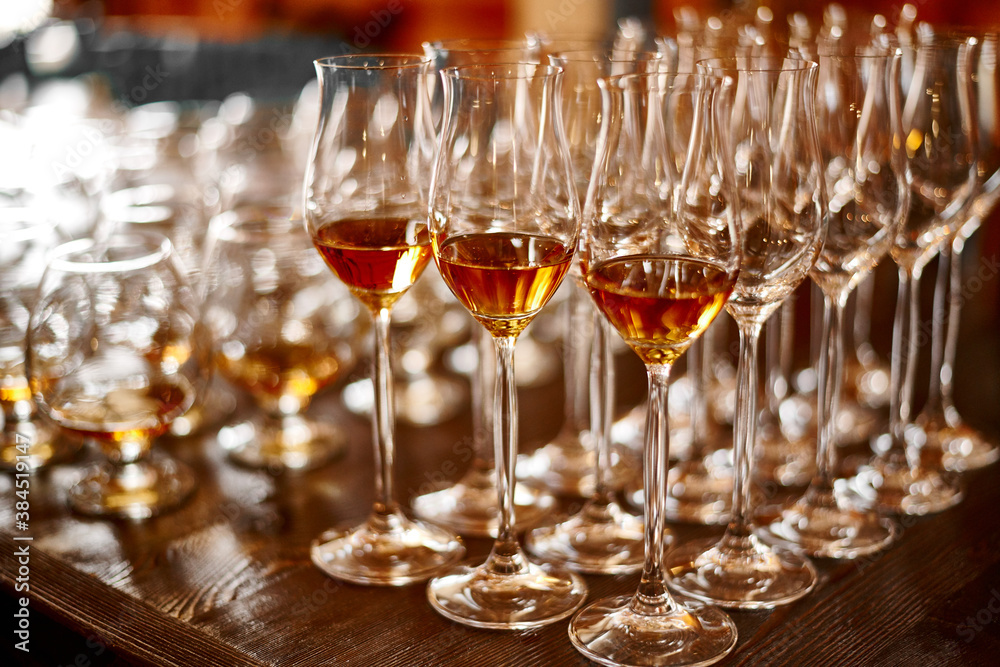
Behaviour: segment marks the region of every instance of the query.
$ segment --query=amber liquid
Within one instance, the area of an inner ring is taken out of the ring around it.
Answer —
[[[68,387],[56,393],[49,401],[50,415],[60,426],[80,436],[95,438],[102,445],[117,445],[127,441],[146,444],[166,431],[172,421],[187,411],[193,402],[194,396],[193,390],[186,383],[158,382],[142,389],[118,388],[101,395],[88,395]]]
[[[314,243],[332,270],[365,305],[374,310],[390,307],[410,288],[423,271],[431,256],[429,235],[425,223],[402,218],[383,219],[346,219],[324,225],[315,234]]]
[[[735,275],[712,263],[659,255],[633,255],[599,262],[589,267],[585,277],[589,289],[599,309],[645,364],[673,364],[697,336],[703,332],[720,312],[736,284]]]
[[[231,351],[225,346],[214,355],[214,366],[230,382],[261,398],[290,396],[305,402],[317,392],[337,379],[343,370],[343,361],[331,352],[319,351],[312,345],[281,344],[274,346],[246,349],[238,345]]]
[[[439,246],[435,255],[443,279],[462,304],[495,336],[517,336],[552,296],[570,267],[573,251],[554,238],[516,233],[483,233],[452,237]]]

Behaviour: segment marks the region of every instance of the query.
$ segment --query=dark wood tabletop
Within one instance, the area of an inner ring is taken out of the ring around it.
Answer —
[[[67,510],[65,493],[79,469],[79,461],[42,471],[31,479],[30,530],[15,532],[13,479],[0,474],[0,578],[3,594],[3,649],[18,664],[248,666],[254,665],[471,666],[589,665],[569,644],[566,620],[531,632],[500,632],[471,629],[447,621],[428,606],[423,585],[389,588],[354,586],[325,577],[309,560],[308,543],[328,526],[363,520],[371,505],[373,468],[367,421],[346,412],[333,392],[313,405],[315,411],[337,421],[349,435],[350,447],[342,460],[309,473],[274,475],[230,464],[216,442],[212,428],[200,436],[159,444],[197,470],[201,484],[193,500],[175,512],[144,522],[85,519]],[[821,580],[814,592],[794,604],[771,611],[731,613],[739,629],[739,644],[723,665],[1000,665],[1000,465],[966,475],[967,497],[961,505],[934,517],[903,519],[904,537],[885,553],[855,561],[817,561]],[[998,323],[996,269],[967,303],[957,374],[959,405],[968,420],[995,437],[1000,433],[1000,335]],[[468,460],[469,418],[463,415],[433,428],[398,428],[397,492],[404,500],[460,475]],[[551,437],[559,427],[563,391],[557,378],[545,386],[521,390],[522,444],[527,451]],[[15,535],[30,535],[31,654],[13,650],[14,585],[18,576]],[[590,599],[632,592],[638,576],[586,576]],[[634,365],[621,374],[623,404],[639,401],[645,387]],[[673,526],[679,540],[722,532],[717,528]],[[484,539],[467,539],[469,557],[482,561],[491,545]],[[567,497],[562,506],[571,511],[580,501]],[[988,244],[983,256],[1000,257]]]

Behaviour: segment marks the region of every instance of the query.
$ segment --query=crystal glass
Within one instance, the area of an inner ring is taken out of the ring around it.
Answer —
[[[941,450],[944,466],[950,470],[962,471],[979,468],[994,462],[1000,457],[1000,448],[963,420],[954,403],[953,386],[962,300],[962,255],[968,240],[993,211],[1000,196],[1000,83],[1000,33],[988,32],[978,35],[970,69],[973,107],[976,111],[977,189],[964,212],[965,221],[956,224],[953,238],[941,246],[937,282],[935,287],[930,386],[927,402],[915,421],[928,437],[926,447]]]
[[[426,579],[464,556],[462,541],[449,530],[407,518],[393,498],[392,482],[395,442],[393,385],[389,328],[392,305],[413,285],[431,259],[430,240],[426,225],[427,175],[433,150],[426,84],[428,61],[418,56],[347,55],[320,59],[315,63],[320,85],[321,115],[305,180],[304,220],[315,246],[333,271],[373,316],[375,344],[373,363],[375,398],[372,420],[376,472],[374,509],[366,522],[359,526],[338,527],[327,531],[312,543],[312,562],[330,576],[360,584],[401,585]]]
[[[46,254],[64,240],[54,221],[21,207],[0,207],[0,285],[0,468],[11,470],[35,469],[69,458],[79,449],[79,441],[60,437],[57,429],[40,418],[29,384],[25,366],[25,346],[30,313],[45,266]]]
[[[824,236],[825,199],[822,161],[818,141],[814,106],[817,64],[805,61],[778,57],[712,59],[698,64],[707,73],[734,78],[737,88],[728,123],[736,157],[736,169],[743,224],[743,248],[740,276],[727,309],[739,325],[740,351],[734,437],[734,483],[731,519],[721,540],[696,541],[682,546],[668,555],[672,589],[731,608],[769,608],[796,600],[813,589],[817,573],[808,559],[762,541],[755,532],[752,489],[753,447],[756,437],[758,385],[758,341],[763,324],[804,279],[818,255]]]
[[[963,213],[976,188],[977,174],[974,142],[970,132],[975,120],[971,94],[971,68],[974,39],[935,37],[924,38],[917,50],[913,78],[903,108],[902,118],[908,167],[912,176],[910,204],[890,252],[899,269],[899,286],[893,332],[889,447],[853,480],[861,493],[873,494],[878,507],[886,511],[920,515],[941,511],[961,501],[963,493],[959,480],[940,466],[940,449],[934,462],[924,447],[926,436],[914,422],[915,412],[913,404],[917,362],[919,317],[919,285],[923,270],[965,217]]]
[[[731,88],[720,79],[702,78],[684,173],[679,176],[668,139],[670,78],[656,73],[602,79],[604,125],[585,207],[580,267],[597,308],[647,367],[649,399],[644,458],[645,556],[640,584],[634,595],[598,600],[576,614],[569,628],[570,640],[586,657],[607,665],[707,665],[724,657],[736,643],[736,627],[726,613],[698,601],[672,597],[667,588],[668,570],[664,562],[664,516],[669,448],[667,397],[671,367],[721,311],[736,282],[740,263],[739,218],[729,146],[720,126]]]
[[[619,501],[620,489],[614,480],[611,429],[614,412],[614,363],[609,324],[596,313],[586,293],[581,270],[572,266],[565,345],[566,413],[563,428],[556,440],[541,448],[548,457],[558,457],[561,450],[578,448],[587,453],[593,448],[591,471],[593,491],[581,510],[564,521],[535,529],[526,536],[527,549],[542,559],[563,563],[581,572],[610,574],[638,570],[642,564],[644,535],[641,518],[633,514]],[[643,71],[666,73],[669,67],[660,53],[634,53],[591,50],[550,55],[551,63],[565,70],[563,107],[578,195],[585,192],[595,158],[603,113],[598,82],[601,77]],[[580,428],[587,398],[590,402],[590,429]],[[594,319],[592,328],[576,324],[587,317]],[[583,376],[589,369],[590,381],[585,383]],[[584,445],[585,438],[592,441],[591,448]],[[632,139],[641,143],[642,136]]]
[[[823,321],[817,385],[817,472],[804,495],[770,527],[771,532],[812,556],[852,558],[879,551],[889,545],[897,534],[896,526],[873,511],[865,511],[863,499],[848,497],[844,483],[837,481],[837,423],[844,373],[844,311],[851,292],[887,254],[909,205],[908,171],[903,153],[899,77],[900,54],[882,55],[821,50],[819,54],[819,91],[816,107],[827,192],[829,196],[826,241],[810,275],[823,293]]]
[[[359,338],[365,331],[359,307],[342,284],[334,278],[314,249],[300,219],[291,209],[247,206],[214,217],[209,235],[203,319],[207,330],[212,368],[226,381],[249,394],[257,408],[251,418],[223,427],[216,438],[234,462],[275,472],[315,468],[344,453],[345,435],[332,423],[311,418],[304,414],[314,395],[350,371],[356,362]]]
[[[196,345],[197,301],[171,243],[164,237],[151,231],[114,234],[100,244],[87,238],[56,247],[44,273],[28,331],[28,372],[35,400],[46,416],[71,433],[96,441],[107,461],[88,468],[81,479],[69,490],[69,503],[82,514],[143,519],[175,507],[184,501],[195,488],[195,478],[188,466],[152,449],[153,441],[193,404],[200,379]]]
[[[418,516],[451,527],[461,534],[496,537],[499,523],[495,465],[492,453],[492,400],[495,375],[491,337],[477,325],[472,337],[478,359],[471,373],[471,395],[474,456],[468,470],[454,485],[419,496],[413,500],[413,507]],[[526,40],[466,40],[462,39],[424,43],[424,51],[431,58],[438,72],[449,67],[491,63],[538,62],[537,47]],[[535,525],[551,512],[556,499],[544,489],[518,482],[515,486],[514,503],[519,528]],[[443,99],[433,106],[442,115]]]
[[[571,614],[583,601],[587,590],[582,580],[567,570],[533,563],[523,553],[514,530],[514,495],[518,424],[513,362],[516,338],[550,299],[570,267],[578,237],[580,209],[573,181],[558,102],[561,69],[524,63],[507,65],[473,65],[443,70],[445,113],[439,153],[431,183],[430,228],[434,258],[447,286],[493,338],[496,361],[493,422],[500,521],[492,552],[482,566],[465,565],[430,581],[427,592],[431,605],[448,619],[476,627],[503,629],[529,628],[557,621]]]

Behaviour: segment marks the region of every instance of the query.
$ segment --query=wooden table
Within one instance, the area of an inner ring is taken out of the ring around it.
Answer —
[[[202,483],[194,500],[178,511],[142,524],[77,518],[65,508],[65,492],[79,466],[58,466],[31,479],[31,529],[30,564],[31,656],[11,650],[11,596],[17,573],[15,551],[12,478],[0,474],[0,576],[4,593],[4,649],[22,664],[131,665],[354,665],[388,667],[454,665],[587,665],[566,638],[566,621],[527,633],[472,630],[445,620],[429,608],[421,584],[398,588],[359,587],[330,580],[310,564],[307,545],[321,530],[341,522],[357,522],[365,516],[371,503],[372,467],[367,423],[342,411],[332,395],[313,407],[336,418],[349,433],[352,445],[344,459],[326,468],[303,474],[275,476],[237,467],[226,461],[212,434],[166,444],[172,453],[195,467]],[[886,553],[853,562],[819,561],[820,583],[813,593],[796,603],[771,612],[734,612],[740,643],[724,665],[992,665],[1000,659],[1000,466],[968,475],[968,496],[960,506],[935,517],[905,520],[904,538]],[[463,416],[437,428],[399,428],[398,494],[407,499],[444,479],[457,478],[468,461],[468,419]],[[998,411],[1000,352],[994,305],[982,301],[963,337],[958,373],[966,416],[995,435],[1000,431]],[[556,384],[521,392],[522,442],[529,450],[558,429],[562,389]],[[591,599],[633,591],[638,576],[586,577]],[[490,548],[487,540],[469,539],[469,556],[481,562]],[[720,533],[718,529],[678,526],[678,539]],[[622,400],[635,400],[645,389],[633,373]]]

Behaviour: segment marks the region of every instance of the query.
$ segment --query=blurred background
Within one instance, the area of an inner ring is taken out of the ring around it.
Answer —
[[[523,35],[526,30],[563,35],[602,34],[612,29],[616,18],[635,15],[655,31],[673,35],[678,7],[693,8],[701,17],[753,10],[765,3],[778,19],[798,10],[818,23],[826,4],[820,0],[727,1],[723,0],[85,0],[21,0],[7,4],[0,16],[0,79],[5,82],[0,108],[16,107],[31,85],[52,77],[72,77],[91,72],[100,74],[111,99],[130,106],[161,100],[219,100],[234,92],[245,92],[254,97],[292,97],[313,75],[312,58],[353,51],[414,51],[425,40],[457,38],[503,38]],[[1000,23],[1000,2],[914,1],[918,20],[957,24]],[[906,4],[901,0],[843,0],[840,4],[850,13],[882,13],[893,26]]]

